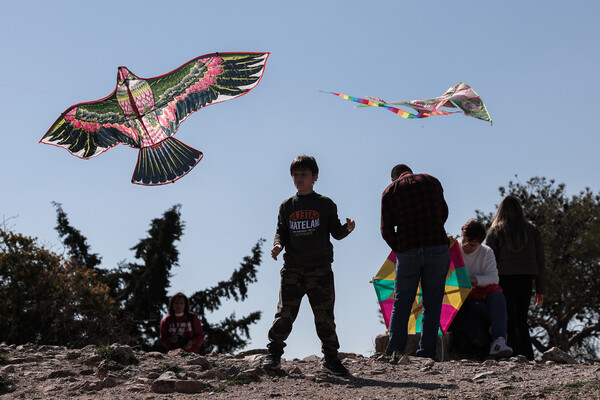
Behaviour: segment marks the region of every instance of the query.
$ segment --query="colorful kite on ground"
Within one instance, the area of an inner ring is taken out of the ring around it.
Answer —
[[[386,102],[381,99],[374,97],[359,98],[333,92],[323,92],[336,95],[347,100],[353,101],[361,104],[359,107],[369,106],[385,108],[407,119],[420,118],[424,118],[434,115],[447,115],[457,113],[459,111],[453,112],[439,110],[440,107],[459,108],[467,115],[493,123],[492,120],[483,102],[478,94],[470,87],[462,82],[457,85],[450,88],[441,96],[435,98],[418,100],[391,102]],[[413,114],[390,105],[397,105],[409,107],[414,109],[419,113]]]
[[[454,241],[450,247],[450,267],[447,276],[444,297],[440,319],[440,328],[442,333],[446,333],[453,319],[467,297],[471,289],[471,285],[466,268],[464,264],[458,242]],[[386,327],[389,328],[394,298],[394,290],[396,255],[392,251],[372,281],[381,309]],[[408,327],[408,333],[416,333],[421,331],[422,307],[422,296],[420,284],[414,301]]]
[[[131,183],[146,185],[160,185],[173,182],[190,172],[201,159],[203,153],[173,138],[179,126],[189,115],[205,106],[236,98],[247,93],[258,84],[262,76],[269,53],[214,53],[198,57],[169,73],[148,79],[139,78],[124,67],[118,67],[116,88],[111,94],[101,100],[76,104],[68,108],[56,121],[39,142],[63,147],[77,157],[88,159],[96,156],[121,142],[140,150]]]

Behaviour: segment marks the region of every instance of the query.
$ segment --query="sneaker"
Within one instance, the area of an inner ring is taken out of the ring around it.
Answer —
[[[506,345],[505,337],[499,337],[494,340],[491,346],[489,354],[497,358],[503,358],[511,356],[513,353],[513,349]]]
[[[280,367],[281,356],[273,354],[268,354],[262,362],[261,365],[263,368],[272,370],[279,369]]]
[[[330,373],[337,376],[349,376],[349,370],[343,365],[338,357],[333,357],[335,358],[326,359],[322,366],[322,370]]]

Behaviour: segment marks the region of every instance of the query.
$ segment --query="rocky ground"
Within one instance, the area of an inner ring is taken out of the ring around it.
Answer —
[[[198,399],[260,399],[283,398],[312,399],[526,399],[600,399],[600,365],[562,364],[570,360],[559,357],[544,357],[547,361],[533,362],[517,357],[502,361],[490,360],[483,361],[461,360],[440,362],[408,356],[406,364],[392,365],[381,355],[366,357],[354,354],[340,354],[351,373],[350,377],[334,377],[321,371],[322,359],[313,355],[303,359],[283,360],[281,373],[269,373],[259,367],[264,354],[263,350],[248,351],[234,355],[214,354],[199,356],[179,351],[166,354],[134,351],[127,346],[114,345],[107,347],[88,346],[77,351],[51,346],[22,345],[18,346],[0,344],[0,399]]]

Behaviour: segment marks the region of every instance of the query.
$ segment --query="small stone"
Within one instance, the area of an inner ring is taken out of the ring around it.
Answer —
[[[197,378],[204,379],[215,379],[220,380],[225,378],[225,373],[220,369],[211,369],[198,374]]]
[[[485,378],[491,376],[495,374],[493,371],[487,371],[480,373],[474,376],[473,380],[477,380]]]
[[[94,369],[84,369],[80,371],[79,374],[84,376],[93,375],[95,371]]]
[[[47,379],[51,379],[58,378],[67,377],[76,375],[76,373],[72,371],[68,370],[54,370],[56,371],[52,371],[47,375]]]
[[[101,381],[97,381],[91,382],[86,380],[80,388],[80,390],[85,391],[98,391],[102,389],[103,387],[103,382]]]
[[[114,371],[117,370],[122,369],[122,365],[121,365],[115,361],[111,360],[105,359],[97,366],[98,370],[102,372]]]
[[[488,367],[496,366],[498,363],[499,362],[494,359],[488,359],[484,361],[482,365]]]
[[[197,365],[201,366],[204,370],[206,370],[210,369],[212,365],[210,361],[208,361],[206,357],[200,356],[188,360],[187,365]]]
[[[240,352],[233,357],[239,359],[244,359],[252,355],[263,355],[268,354],[268,350],[266,349],[250,349],[252,350],[248,350]]]
[[[407,365],[411,364],[410,356],[409,356],[405,354],[400,358],[399,362],[398,360],[398,365]]]
[[[158,352],[154,351],[155,352],[150,352],[146,353],[146,357],[151,358],[160,359],[164,359],[165,357],[163,353]]]
[[[90,365],[95,365],[103,361],[104,359],[105,358],[100,355],[96,354],[92,354],[83,361],[85,364]]]
[[[119,361],[125,364],[129,364],[132,360],[133,352],[130,346],[128,345],[112,344],[110,347],[111,352],[115,353],[115,358]]]
[[[321,360],[317,356],[313,354],[314,355],[310,355],[304,358],[303,357],[303,361],[308,362],[312,362]]]
[[[116,377],[112,376],[107,376],[103,381],[103,387],[106,388],[111,388],[117,386],[117,381]]]
[[[12,373],[16,372],[16,367],[13,365],[9,365],[2,367],[0,370],[0,372],[5,373]]]
[[[288,372],[288,374],[293,375],[302,375],[303,373],[301,369],[297,366],[293,366]]]
[[[81,353],[80,351],[72,350],[73,351],[68,351],[65,355],[65,359],[68,360],[72,360],[77,359],[81,357]]]
[[[153,382],[151,386],[151,390],[156,393],[166,394],[167,393],[173,393],[175,390],[176,379],[158,379]]]
[[[207,385],[199,381],[195,380],[175,380],[174,390],[179,393],[197,393],[203,390]]]
[[[135,384],[134,384],[127,387],[127,391],[132,392],[141,392],[147,389],[145,385]]]

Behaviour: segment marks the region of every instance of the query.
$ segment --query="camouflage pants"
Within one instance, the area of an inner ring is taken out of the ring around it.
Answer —
[[[279,300],[277,310],[273,324],[269,331],[268,336],[270,342],[267,346],[271,354],[281,355],[285,346],[285,341],[291,332],[293,323],[298,314],[302,298],[307,294],[314,316],[316,330],[322,344],[322,352],[326,358],[337,357],[339,345],[334,318],[334,305],[335,301],[334,278],[330,265],[315,267],[292,267],[284,266],[281,270],[281,282]]]

